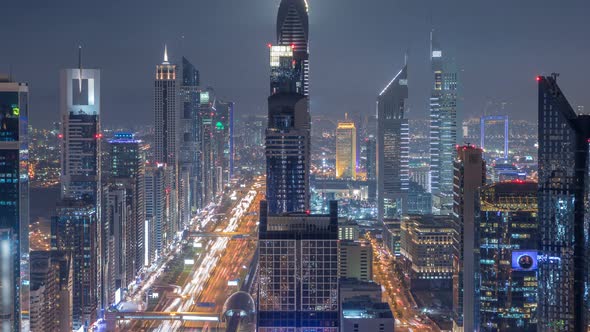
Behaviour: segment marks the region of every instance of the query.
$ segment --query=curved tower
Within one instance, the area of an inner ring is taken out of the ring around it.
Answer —
[[[306,0],[282,0],[279,8],[276,27],[277,31],[277,41],[278,45],[287,45],[293,47],[293,56],[295,61],[301,61],[304,73],[301,84],[303,87],[304,95],[309,96],[309,48],[308,44],[309,40],[308,5]]]

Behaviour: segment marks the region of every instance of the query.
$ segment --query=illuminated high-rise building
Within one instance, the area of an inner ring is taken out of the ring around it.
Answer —
[[[184,57],[182,59],[182,80],[180,85],[179,94],[180,111],[179,118],[179,176],[179,210],[181,214],[180,218],[185,224],[189,221],[191,212],[202,208],[199,198],[199,186],[198,188],[199,169],[198,164],[201,156],[199,152],[199,147],[198,143],[200,127],[199,126],[199,118],[200,76],[199,72],[193,64]]]
[[[170,63],[168,58],[167,49],[165,49],[164,58],[163,62],[156,66],[155,88],[154,101],[155,129],[155,145],[154,149],[155,161],[159,163],[165,163],[171,166],[175,166],[177,162],[177,146],[178,142],[177,137],[178,96],[177,89],[178,85],[177,78],[177,66]]]
[[[62,70],[60,87],[61,145],[61,200],[58,205],[57,216],[52,219],[52,234],[57,242],[53,247],[59,251],[63,251],[70,258],[74,275],[72,281],[73,292],[72,297],[72,322],[74,330],[88,325],[95,321],[98,309],[103,303],[99,301],[99,296],[102,292],[102,271],[103,255],[102,246],[103,236],[99,221],[101,217],[101,162],[100,164],[102,134],[100,130],[100,70],[83,68],[80,47],[78,68]]]
[[[126,205],[130,208],[126,213],[127,222],[125,231],[127,264],[126,270],[127,278],[126,283],[131,282],[136,274],[144,265],[145,210],[144,203],[144,158],[141,151],[141,142],[133,137],[133,133],[128,133],[121,132],[115,134],[114,138],[109,140],[111,165],[109,183],[121,186],[125,189],[126,197]]]
[[[456,147],[457,157],[454,164],[453,226],[455,230],[453,242],[455,253],[453,280],[453,305],[454,313],[453,330],[476,331],[477,327],[476,288],[476,283],[475,279],[477,267],[476,262],[476,226],[475,199],[479,188],[485,185],[486,177],[485,163],[482,157],[482,150],[471,145]]]
[[[312,215],[305,213],[288,213],[280,215],[272,215],[268,213],[267,205],[264,200],[260,205],[259,254],[259,279],[257,311],[258,317],[257,332],[287,331],[300,332],[312,331],[339,332],[338,243],[338,209],[336,201],[330,201],[330,213],[326,215]]]
[[[405,115],[407,105],[408,91],[407,64],[405,65],[380,93],[377,99],[377,173],[376,177],[377,183],[378,216],[380,220],[400,217],[403,211],[409,184],[408,162],[409,156],[409,125]]]
[[[100,231],[95,202],[90,198],[85,199],[62,199],[57,208],[57,216],[53,217],[51,222],[52,244],[52,250],[64,252],[71,261],[72,269],[72,323],[73,329],[77,330],[84,326],[89,326],[97,319],[97,314],[99,295],[102,290],[99,286],[101,266],[100,258],[102,253],[97,256],[100,246]]]
[[[0,77],[0,331],[25,331],[29,328],[25,313],[29,311],[29,176],[28,169],[29,165],[28,118],[28,85],[24,83],[11,82],[7,77]]]
[[[307,0],[282,0],[278,11],[276,27],[277,31],[277,41],[278,45],[291,47],[293,53],[293,57],[292,61],[296,63],[295,66],[301,70],[298,80],[295,85],[300,92],[306,96],[309,96],[309,44],[308,5]]]
[[[83,68],[80,61],[79,68],[62,70],[60,94],[61,102],[61,120],[62,126],[60,135],[62,139],[61,173],[62,198],[68,198],[79,199],[83,197],[87,197],[96,202],[99,208],[100,168],[99,158],[101,147],[99,142],[102,137],[100,130],[100,70]]]
[[[588,315],[588,266],[590,258],[589,248],[588,223],[590,219],[590,178],[589,144],[590,140],[590,115],[577,115],[556,82],[558,74],[538,77],[538,135],[539,139],[538,158],[539,169],[538,180],[538,212],[541,249],[539,259],[539,288],[538,331],[586,331],[589,320]]]
[[[179,194],[178,190],[179,186],[178,165],[179,139],[178,130],[180,102],[178,68],[175,64],[170,63],[168,57],[167,49],[165,46],[163,62],[156,66],[156,75],[154,85],[154,111],[155,121],[154,158],[156,163],[166,164],[167,173],[166,180],[166,192],[169,197],[167,208],[168,213],[166,223],[169,237],[166,242],[173,240],[173,236],[181,227],[183,220],[179,216],[186,216],[187,212],[183,212],[179,211]],[[183,205],[184,209],[189,206]]]
[[[336,178],[352,179],[356,179],[356,171],[357,151],[356,144],[357,140],[355,123],[348,120],[347,115],[345,120],[338,123],[336,131]]]
[[[476,306],[479,310],[479,331],[499,332],[536,331],[537,285],[537,261],[538,239],[537,204],[537,182],[514,181],[497,183],[483,187],[479,191],[476,213],[476,240],[479,245],[478,274],[480,278],[476,291]]]
[[[433,84],[430,99],[430,184],[435,203],[435,213],[450,214],[453,202],[453,171],[454,149],[457,142],[457,73],[447,58],[431,33],[431,45],[430,56],[433,75]]]

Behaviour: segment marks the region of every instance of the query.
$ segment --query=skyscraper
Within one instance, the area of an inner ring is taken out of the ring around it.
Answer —
[[[52,250],[66,253],[70,257],[73,271],[72,282],[72,321],[73,329],[76,330],[83,326],[88,326],[96,320],[100,288],[99,288],[100,255],[96,256],[100,245],[100,240],[96,205],[90,197],[86,199],[63,199],[59,204],[57,210],[57,216],[53,217],[51,222],[52,244]]]
[[[94,322],[100,302],[99,296],[102,292],[102,274],[103,252],[98,248],[103,248],[102,228],[98,225],[101,215],[101,166],[100,159],[102,134],[100,130],[100,70],[82,68],[81,49],[80,47],[78,68],[62,70],[60,90],[61,142],[61,191],[62,201],[58,203],[57,216],[52,219],[52,235],[55,239],[53,249],[62,251],[70,258],[74,275],[72,281],[73,288],[72,321],[74,330]]]
[[[177,65],[169,63],[167,48],[165,48],[163,62],[156,66],[155,88],[154,101],[155,129],[155,145],[154,149],[155,161],[159,163],[165,163],[171,166],[175,167],[177,160],[177,115],[178,117]]]
[[[134,279],[134,277],[144,264],[144,234],[145,224],[144,189],[144,158],[141,152],[141,142],[135,139],[132,133],[119,132],[115,134],[114,138],[109,140],[111,165],[109,183],[121,186],[125,189],[126,197],[126,206],[130,207],[127,212],[126,239],[126,253],[128,262],[127,271],[127,284]]]
[[[480,316],[479,331],[514,331],[536,331],[537,283],[537,259],[538,239],[537,204],[537,183],[517,181],[497,183],[480,188],[476,212],[476,240],[479,246],[479,268],[476,268],[481,279],[477,290]]]
[[[100,164],[99,159],[101,147],[99,142],[102,137],[100,129],[100,70],[83,68],[80,61],[79,68],[62,70],[61,75],[60,103],[61,107],[61,120],[62,126],[60,134],[62,138],[61,175],[62,198],[69,198],[78,199],[86,196],[96,202],[98,209],[100,201],[98,192],[100,187]]]
[[[291,213],[273,216],[268,213],[267,204],[263,201],[260,205],[259,256],[258,325],[258,332],[285,331],[303,332],[308,331],[339,332],[338,249],[338,222],[337,201],[330,202],[330,215],[311,215],[304,213]]]
[[[146,166],[145,179],[145,212],[146,218],[144,246],[145,246],[144,259],[147,265],[149,265],[162,255],[165,245],[167,224],[165,178],[167,170],[165,164],[159,164],[155,165],[151,164]]]
[[[290,46],[293,52],[293,60],[298,68],[302,69],[302,75],[298,76],[299,78],[295,85],[305,96],[309,96],[309,46],[308,5],[307,0],[281,0],[280,6],[278,11],[276,27],[277,31],[277,41],[278,45],[286,46]]]
[[[301,94],[287,93],[278,93],[268,98],[269,105],[268,126],[266,134],[266,154],[267,186],[266,197],[268,201],[269,213],[278,214],[286,212],[305,211],[309,209],[309,178],[310,156],[310,141],[309,118],[307,98]]]
[[[0,77],[0,293],[0,331],[24,331],[27,327],[23,313],[29,311],[29,176],[28,169],[29,165],[28,156],[28,85],[24,83],[11,82],[7,77]]]
[[[311,130],[308,95],[309,87],[308,75],[309,71],[309,62],[308,42],[309,34],[307,4],[305,0],[281,0],[277,18],[277,46],[270,45],[271,80],[270,85],[271,95],[268,99],[268,125],[266,133],[266,157],[267,187],[266,197],[270,215],[288,212],[301,212],[309,209],[309,175],[311,154],[310,149]]]
[[[588,223],[590,219],[590,208],[588,196],[590,192],[589,168],[590,116],[576,114],[556,82],[558,74],[537,77],[538,85],[538,133],[539,141],[538,158],[539,162],[538,189],[538,206],[541,253],[539,260],[539,300],[538,317],[539,331],[585,331],[588,323],[588,264],[589,256]]]
[[[156,74],[154,88],[155,141],[154,154],[155,162],[166,164],[167,174],[166,192],[170,199],[168,203],[169,212],[166,223],[167,224],[170,237],[167,241],[172,240],[174,235],[179,228],[182,222],[179,217],[183,214],[179,210],[178,179],[178,144],[179,140],[178,131],[180,97],[179,93],[178,70],[177,65],[169,63],[167,49],[165,46],[163,62],[156,66]]]
[[[398,73],[381,92],[377,98],[377,117],[378,121],[377,134],[377,184],[378,216],[380,220],[400,217],[404,206],[409,184],[408,164],[409,150],[409,128],[408,121],[405,117],[406,105],[408,93],[407,64]]]
[[[179,183],[180,211],[185,213],[202,208],[199,196],[199,162],[201,158],[199,147],[199,131],[200,133],[199,118],[200,77],[198,69],[184,57],[182,59],[182,83],[180,87],[180,101],[181,106],[180,119],[180,128],[181,132],[179,145]],[[189,221],[190,215],[182,215],[181,220]]]
[[[430,56],[433,75],[433,85],[430,100],[430,182],[432,194],[437,197],[435,201],[435,211],[445,214],[450,214],[453,202],[453,170],[454,148],[457,143],[457,72],[451,65],[449,60],[443,56],[443,52],[431,32],[431,47]]]
[[[339,121],[336,131],[336,178],[356,179],[356,165],[357,157],[356,159],[357,151],[356,144],[357,140],[355,123],[348,120],[347,115],[344,121]]]
[[[479,187],[485,185],[486,177],[485,163],[482,158],[482,150],[471,145],[457,147],[457,157],[454,163],[454,178],[453,213],[455,233],[453,239],[455,254],[453,285],[454,329],[458,328],[464,331],[475,331],[478,321],[476,315],[476,283],[475,279],[476,273],[476,249],[475,200]]]

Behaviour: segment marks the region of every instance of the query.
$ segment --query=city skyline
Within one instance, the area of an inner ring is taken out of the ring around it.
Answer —
[[[581,87],[586,74],[575,69],[590,53],[584,32],[590,29],[590,24],[580,16],[590,5],[582,1],[571,2],[566,8],[556,6],[547,1],[515,4],[509,1],[491,4],[462,4],[458,0],[442,5],[422,3],[410,4],[396,4],[381,0],[366,9],[352,1],[310,1],[310,20],[314,33],[311,43],[314,55],[311,68],[311,107],[315,114],[336,117],[343,112],[353,113],[372,112],[373,92],[388,81],[389,72],[403,63],[403,55],[409,50],[409,66],[414,68],[413,91],[409,99],[411,119],[428,114],[429,77],[427,68],[429,31],[434,28],[463,73],[462,110],[466,114],[479,115],[489,101],[510,103],[510,115],[514,118],[535,119],[534,93],[529,92],[536,75],[558,71],[569,79],[564,84],[572,104],[590,106],[590,102]],[[32,125],[47,128],[58,119],[57,72],[75,61],[75,48],[80,44],[85,48],[85,61],[101,69],[107,84],[103,84],[104,106],[103,125],[135,124],[137,118],[147,123],[146,113],[150,106],[148,86],[149,68],[161,61],[162,46],[168,42],[171,58],[178,62],[182,56],[189,56],[202,73],[204,79],[235,100],[244,114],[264,114],[267,73],[266,44],[275,40],[274,27],[279,2],[258,0],[229,5],[223,2],[208,4],[205,11],[190,3],[176,4],[186,16],[194,6],[199,19],[190,21],[163,19],[156,24],[150,19],[159,7],[156,1],[143,2],[140,9],[135,1],[123,4],[118,12],[106,12],[97,5],[86,5],[66,0],[59,6],[29,10],[29,4],[13,2],[0,5],[7,12],[21,12],[27,9],[27,25],[23,26],[20,37],[0,57],[0,72],[8,72],[35,87],[35,93],[31,95],[31,104],[45,111],[32,119]],[[252,63],[247,68],[239,62],[227,64],[219,54],[231,54],[235,45],[220,41],[231,37],[240,39],[240,50]],[[348,74],[367,84],[345,88],[351,100],[339,101],[335,82],[345,80]],[[14,14],[0,24],[0,37],[6,37],[10,27],[19,25]],[[554,50],[577,44],[576,52],[568,55],[568,62],[561,62],[559,53]],[[346,39],[333,37],[337,29],[344,29],[338,34],[355,40],[358,51],[346,52]],[[360,15],[375,17],[370,24],[362,24],[354,18]],[[112,15],[112,27],[103,26],[99,17]],[[539,21],[544,22],[546,34],[536,34],[536,26]],[[222,22],[205,13],[227,15],[230,19]],[[42,63],[33,61],[42,48],[45,59]],[[242,12],[249,12],[248,29],[236,28],[247,23]],[[211,38],[204,27],[210,27],[220,39]],[[123,71],[129,80],[123,85],[118,78]],[[55,24],[65,17],[68,24]],[[93,12],[90,20],[84,20],[88,12]],[[453,15],[454,20],[444,20],[448,15]],[[492,24],[501,18],[503,25]],[[211,45],[205,49],[199,46],[204,43]],[[340,70],[347,63],[348,71]],[[348,20],[354,24],[341,25]],[[336,15],[327,15],[333,9]],[[322,29],[313,29],[321,23]],[[244,84],[247,76],[250,84]]]
[[[518,3],[410,2],[331,0],[269,0],[162,3],[147,0],[140,6],[131,0],[114,7],[65,0],[55,7],[8,5],[22,21],[5,29],[21,33],[0,60],[0,331],[39,332],[209,331],[214,332],[455,332],[590,331],[590,114],[585,113],[587,83],[576,78],[587,70],[585,41],[576,29],[588,24],[580,13],[587,5],[558,6],[524,0]],[[30,62],[23,72],[12,65],[2,74],[2,58],[12,58],[12,49],[19,46],[18,63]],[[50,102],[57,98],[57,120],[51,120]],[[159,58],[151,59],[153,47],[160,49]],[[55,87],[42,86],[56,77]],[[64,45],[76,39],[76,47]]]

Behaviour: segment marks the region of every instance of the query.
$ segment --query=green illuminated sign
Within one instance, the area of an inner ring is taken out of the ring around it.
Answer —
[[[216,124],[216,128],[219,130],[223,130],[224,129],[224,125],[220,122],[217,122]]]
[[[16,105],[12,105],[12,112],[14,116],[19,116],[20,114],[20,108]]]

